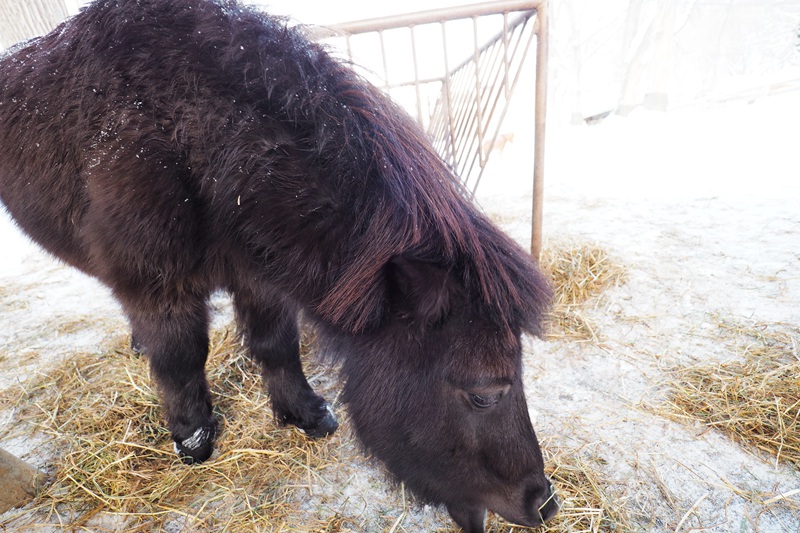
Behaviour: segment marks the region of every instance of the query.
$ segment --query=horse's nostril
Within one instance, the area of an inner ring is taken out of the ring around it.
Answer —
[[[540,505],[538,509],[542,522],[546,522],[547,521],[557,514],[560,506],[557,495],[553,489],[552,484],[549,484],[545,499]]]
[[[538,480],[531,485],[528,489],[525,500],[528,506],[527,510],[527,514],[532,520],[531,525],[540,525],[547,521],[557,514],[560,506],[559,500],[549,480],[545,478],[543,483]]]

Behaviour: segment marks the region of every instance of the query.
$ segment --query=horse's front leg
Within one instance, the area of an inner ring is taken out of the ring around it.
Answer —
[[[304,375],[299,355],[299,336],[296,313],[277,302],[267,303],[257,301],[249,292],[240,290],[235,293],[234,302],[239,322],[244,329],[248,348],[252,358],[259,363],[276,419],[281,423],[295,425],[308,435],[317,438],[332,434],[338,427],[338,422],[327,402],[313,391]]]
[[[213,451],[217,428],[217,424],[212,412],[212,404],[204,368],[208,353],[208,320],[205,300],[185,301],[168,306],[160,305],[161,311],[153,312],[149,306],[125,305],[131,322],[135,344],[142,350],[149,361],[151,374],[156,383],[177,453],[185,463],[202,462],[209,458]]]

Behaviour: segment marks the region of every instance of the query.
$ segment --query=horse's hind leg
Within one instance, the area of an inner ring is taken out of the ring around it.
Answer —
[[[323,398],[314,393],[303,372],[299,354],[299,336],[296,314],[280,304],[267,304],[256,302],[252,295],[238,290],[233,299],[240,324],[244,326],[247,344],[252,358],[258,362],[272,402],[273,411],[278,422],[295,425],[308,435],[315,438],[332,434],[338,427],[338,423],[332,411]]]
[[[87,161],[98,161],[97,165],[89,165],[85,177],[88,205],[82,220],[82,238],[94,268],[94,274],[111,287],[129,317],[133,335],[133,347],[148,357],[152,375],[158,387],[177,451],[187,463],[203,461],[212,454],[216,429],[204,367],[208,352],[208,319],[207,300],[211,283],[202,267],[207,248],[204,214],[194,196],[193,179],[180,155],[164,151],[145,114],[133,114],[117,134],[96,145],[85,156]]]
[[[140,355],[146,352],[146,350],[140,339],[139,339],[134,330],[131,334],[130,344],[130,348],[135,354]]]
[[[130,305],[125,305],[137,344],[141,348],[149,361],[151,374],[156,383],[174,442],[175,450],[185,463],[203,462],[212,454],[217,430],[217,424],[212,412],[212,404],[204,369],[208,351],[208,320],[205,302],[199,298],[195,301],[171,306],[169,310],[157,311]]]

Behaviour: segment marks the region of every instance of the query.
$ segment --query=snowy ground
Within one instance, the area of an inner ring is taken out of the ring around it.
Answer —
[[[529,404],[537,433],[548,444],[582,456],[601,472],[607,492],[627,507],[643,531],[697,530],[716,531],[800,532],[800,514],[784,506],[763,506],[766,499],[800,488],[800,473],[702,427],[677,424],[642,407],[659,401],[664,391],[657,386],[665,368],[686,362],[729,359],[735,355],[716,335],[715,322],[718,318],[800,325],[800,185],[795,131],[800,91],[753,102],[659,114],[641,111],[624,118],[614,116],[594,126],[551,126],[548,132],[547,181],[544,218],[546,243],[569,240],[597,242],[628,270],[627,283],[606,293],[605,304],[591,314],[601,333],[601,343],[532,340],[525,356]],[[32,371],[55,363],[70,353],[100,347],[108,330],[125,330],[124,319],[107,290],[92,280],[53,261],[28,242],[3,215],[0,221],[0,390]],[[527,246],[530,224],[529,139],[519,133],[495,162],[479,198],[484,208]],[[339,493],[351,496],[348,514],[367,518],[385,512],[380,506],[400,502],[400,494],[382,485],[381,474],[366,460],[335,473]],[[445,518],[429,509],[412,508],[400,524],[407,531],[424,531],[449,525]],[[35,462],[34,441],[16,440],[2,446]]]
[[[730,346],[717,337],[717,321],[800,324],[800,182],[797,178],[797,152],[790,133],[796,124],[800,92],[751,103],[737,103],[718,108],[659,114],[639,112],[625,119],[613,116],[597,126],[550,128],[544,220],[545,241],[578,240],[597,242],[628,269],[628,282],[606,294],[606,304],[591,316],[600,323],[602,343],[535,342],[527,359],[529,402],[536,413],[535,428],[547,439],[598,460],[609,486],[625,499],[645,530],[673,531],[692,507],[682,529],[701,528],[707,531],[800,531],[800,515],[778,508],[766,509],[759,503],[776,494],[800,488],[800,471],[780,466],[710,430],[676,424],[641,409],[641,405],[659,401],[662,369],[689,362],[726,360],[736,357]],[[483,198],[483,205],[502,219],[516,219],[509,229],[521,240],[528,234],[529,195],[522,188],[517,201],[507,185],[505,194]]]

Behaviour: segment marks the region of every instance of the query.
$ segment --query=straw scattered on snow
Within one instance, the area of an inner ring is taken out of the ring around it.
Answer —
[[[557,517],[542,530],[546,533],[611,532],[619,533],[629,531],[634,531],[628,511],[622,501],[611,496],[605,485],[601,471],[593,462],[575,451],[555,450],[544,444],[545,463],[553,466],[547,472],[557,488],[562,505]],[[513,533],[510,528],[507,533]]]
[[[700,422],[718,429],[747,446],[752,446],[772,456],[776,462],[790,463],[800,468],[800,354],[800,329],[783,324],[741,323],[722,321],[718,326],[722,341],[731,345],[736,358],[717,364],[704,363],[673,370],[669,375],[668,385],[670,392],[667,408],[675,416]]]
[[[597,303],[602,292],[623,282],[625,278],[625,270],[613,260],[609,254],[597,244],[581,242],[549,243],[541,253],[540,266],[553,284],[554,292],[554,304],[550,317],[549,337],[554,340],[559,338],[575,341],[598,341],[597,329],[587,317],[586,312],[592,305]]]
[[[355,446],[343,446],[346,430],[328,439],[310,441],[296,431],[278,426],[272,419],[268,398],[262,389],[262,383],[231,327],[213,333],[207,369],[216,408],[223,425],[215,454],[209,462],[188,468],[176,459],[145,361],[128,350],[128,336],[121,336],[103,353],[75,354],[55,368],[0,394],[0,404],[14,408],[15,418],[9,431],[28,432],[32,426],[42,432],[55,449],[57,458],[49,469],[53,483],[28,507],[4,517],[0,526],[29,531],[46,525],[98,531],[146,531],[178,527],[184,530],[331,532],[359,531],[360,518],[349,516],[340,500],[310,511],[303,503],[328,469],[346,468]],[[544,444],[547,466],[563,505],[560,512],[544,531],[574,532],[629,531],[623,505],[608,500],[598,473],[588,461]],[[582,282],[561,282],[557,287],[571,287],[559,299],[576,305],[600,293],[598,287],[611,284],[605,271],[613,271],[602,252],[588,246],[556,262],[578,264]],[[489,533],[543,531],[511,526],[492,514],[486,527]],[[384,531],[405,531],[400,520],[386,519]],[[65,332],[85,327],[85,323],[64,325]],[[315,373],[313,361],[306,361],[308,374]],[[581,262],[589,262],[590,273],[580,270]],[[337,391],[319,391],[332,400]],[[405,497],[396,504],[405,510]],[[310,349],[304,344],[304,358]]]
[[[36,523],[63,524],[78,529],[100,513],[116,516],[107,530],[149,531],[177,523],[190,530],[265,531],[280,525],[291,532],[295,521],[304,522],[303,531],[338,531],[330,528],[340,519],[333,510],[309,522],[308,515],[298,516],[290,500],[301,490],[312,492],[316,476],[336,464],[334,439],[310,441],[296,431],[280,428],[273,422],[267,396],[261,392],[261,382],[232,332],[225,330],[214,334],[208,369],[218,411],[223,413],[224,428],[213,460],[190,468],[177,461],[144,361],[122,346],[128,341],[121,339],[115,348],[103,354],[78,354],[54,370],[3,394],[1,402],[14,408],[17,423],[33,425],[50,437],[60,453],[52,473],[52,484],[26,509],[10,516],[0,527],[33,528]],[[103,531],[102,521],[92,524],[92,531]]]

